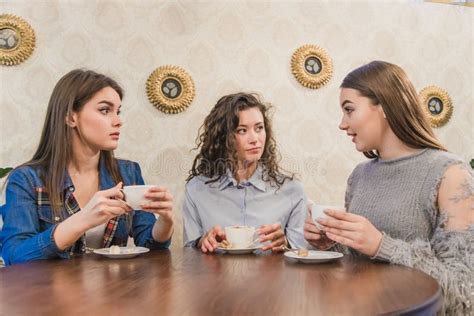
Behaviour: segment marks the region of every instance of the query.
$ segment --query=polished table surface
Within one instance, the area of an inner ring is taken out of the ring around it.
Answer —
[[[144,315],[154,314],[167,315],[207,315],[211,314],[258,315],[280,314],[285,315],[342,315],[397,314],[410,311],[435,310],[441,305],[440,287],[434,279],[418,270],[346,256],[336,261],[316,264],[293,263],[281,254],[255,255],[235,255],[223,254],[205,255],[196,250],[187,248],[168,251],[153,251],[132,259],[110,259],[91,254],[69,260],[51,260],[26,263],[0,269],[0,314],[21,315],[65,314],[122,315],[129,314]]]

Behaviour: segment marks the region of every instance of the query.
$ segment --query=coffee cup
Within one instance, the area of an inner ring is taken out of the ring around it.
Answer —
[[[133,208],[131,209],[137,210],[141,209],[141,204],[145,204],[152,201],[149,199],[145,198],[145,195],[150,188],[155,187],[154,185],[133,185],[131,186],[124,186],[122,190],[122,191],[124,195],[124,200]]]
[[[232,248],[239,248],[239,249],[251,247],[255,241],[255,235],[256,231],[255,227],[247,226],[241,226],[236,225],[232,226],[225,227],[226,239],[230,244]]]
[[[342,208],[340,207],[328,205],[321,205],[313,204],[311,208],[311,216],[314,223],[317,227],[318,229],[322,229],[321,225],[316,221],[319,218],[326,218],[329,216],[324,213],[325,210],[341,210]]]

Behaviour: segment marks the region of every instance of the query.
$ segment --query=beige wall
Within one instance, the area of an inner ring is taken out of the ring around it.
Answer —
[[[450,150],[467,160],[474,156],[473,135],[473,9],[428,3],[406,3],[286,1],[215,1],[211,2],[130,0],[118,1],[62,1],[1,0],[1,12],[20,15],[32,24],[37,36],[36,49],[29,60],[16,67],[1,67],[0,114],[1,135],[0,166],[16,165],[31,157],[39,137],[49,96],[55,83],[63,74],[76,67],[87,67],[111,75],[126,88],[123,110],[124,125],[118,156],[140,162],[146,182],[169,186],[175,196],[178,221],[175,245],[181,244],[181,226],[180,211],[184,182],[193,157],[192,149],[198,127],[219,96],[242,90],[259,92],[275,106],[274,123],[285,166],[299,173],[310,197],[318,202],[342,205],[346,178],[357,163],[365,159],[355,151],[353,144],[337,127],[340,117],[338,102],[338,86],[346,73],[363,63],[376,59],[386,60],[399,64],[406,70],[418,89],[431,84],[439,85],[449,91],[454,104],[454,113],[450,123],[434,131]],[[196,84],[196,97],[188,110],[178,115],[166,115],[158,111],[148,102],[145,91],[146,78],[157,67],[166,64],[180,65],[190,73]],[[305,89],[290,74],[289,61],[295,48],[308,43],[317,44],[325,48],[333,58],[335,73],[328,85],[318,90]]]

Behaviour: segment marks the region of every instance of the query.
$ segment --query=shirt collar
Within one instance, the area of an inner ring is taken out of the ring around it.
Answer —
[[[263,167],[259,164],[251,177],[247,180],[243,181],[239,184],[238,182],[234,177],[230,169],[227,169],[226,175],[223,175],[220,181],[219,188],[221,191],[230,186],[238,186],[236,185],[247,186],[252,185],[256,188],[263,192],[267,191],[266,190],[266,183],[263,179]]]

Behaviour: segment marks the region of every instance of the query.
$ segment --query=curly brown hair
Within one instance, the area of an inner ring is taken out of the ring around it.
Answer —
[[[294,175],[285,174],[278,164],[280,157],[273,134],[271,120],[268,113],[272,106],[263,103],[257,94],[240,92],[221,97],[205,119],[203,124],[200,128],[196,141],[196,147],[194,150],[200,149],[193,162],[192,168],[189,172],[187,182],[198,175],[202,175],[211,178],[205,184],[218,181],[226,173],[228,168],[234,175],[237,169],[237,155],[235,143],[235,132],[239,122],[239,112],[245,110],[252,108],[258,108],[263,116],[266,135],[265,146],[261,157],[258,163],[264,168],[263,181],[269,181],[279,187],[288,179],[293,181]]]

